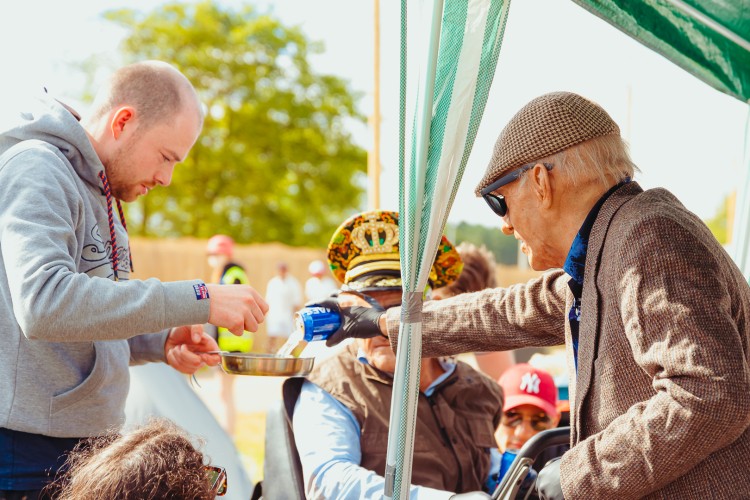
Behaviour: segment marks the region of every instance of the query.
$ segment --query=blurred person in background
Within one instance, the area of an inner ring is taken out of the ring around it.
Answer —
[[[222,284],[249,284],[249,280],[243,266],[234,261],[234,240],[226,235],[218,234],[208,239],[206,251],[208,262],[212,270],[211,282]],[[225,410],[225,419],[224,424],[225,428],[230,435],[234,435],[236,422],[236,407],[234,391],[235,376],[226,373],[222,370],[218,370],[221,383],[221,396]],[[253,344],[253,334],[247,330],[240,336],[235,335],[225,328],[218,327],[216,331],[217,342],[220,350],[225,351],[246,353],[251,352]]]
[[[495,435],[499,450],[502,455],[499,470],[495,470],[494,485],[499,484],[516,455],[526,442],[540,432],[554,428],[558,425],[561,416],[557,407],[558,399],[558,390],[550,373],[525,363],[519,363],[506,370],[498,380],[505,397],[501,422],[496,431]],[[522,491],[527,491],[532,485],[537,472],[530,473],[522,487]],[[561,455],[568,447],[557,451]]]
[[[496,263],[493,255],[484,245],[480,247],[468,242],[462,242],[456,246],[464,265],[462,272],[454,283],[444,287],[433,290],[431,296],[432,300],[439,300],[463,293],[475,292],[488,288],[493,288],[497,287],[496,272]],[[510,367],[515,363],[514,351],[497,351],[493,352],[474,352],[477,364],[481,370],[495,381]]]
[[[212,500],[218,496],[223,496],[228,489],[228,479],[223,467],[209,465],[207,457],[195,447],[189,435],[167,419],[154,419],[144,425],[122,434],[115,431],[80,443],[69,455],[67,461],[68,471],[46,488],[56,500],[99,500],[106,499],[129,500]]]
[[[279,262],[276,267],[277,274],[268,281],[265,298],[269,308],[266,318],[266,322],[268,339],[267,352],[274,354],[282,346],[294,329],[294,313],[302,307],[303,301],[301,286],[295,277],[288,272],[288,265],[284,262]]]
[[[307,302],[317,302],[326,298],[337,290],[336,282],[327,274],[329,271],[326,265],[320,260],[314,260],[309,264],[308,269],[310,276],[305,284],[305,297]]]

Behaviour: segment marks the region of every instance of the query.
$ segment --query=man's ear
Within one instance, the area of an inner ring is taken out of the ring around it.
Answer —
[[[532,170],[532,183],[534,191],[540,201],[541,205],[545,208],[551,207],[553,195],[551,179],[548,169],[542,163],[537,163]]]
[[[111,132],[114,139],[118,140],[124,131],[126,126],[130,127],[134,127],[135,110],[127,105],[116,110],[112,116],[111,123]]]

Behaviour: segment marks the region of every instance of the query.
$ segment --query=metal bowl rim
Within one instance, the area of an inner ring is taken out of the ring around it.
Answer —
[[[241,375],[276,376],[303,376],[310,373],[314,365],[314,358],[308,357],[304,358],[286,357],[279,357],[272,355],[260,355],[249,353],[227,353],[222,355],[222,369],[227,373]],[[275,365],[289,365],[290,363],[292,368],[281,369],[281,367]],[[238,366],[229,366],[230,363]]]

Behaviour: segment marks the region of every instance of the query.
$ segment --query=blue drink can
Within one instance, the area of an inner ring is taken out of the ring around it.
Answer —
[[[341,322],[338,313],[328,308],[316,306],[306,307],[296,313],[295,321],[297,330],[303,332],[305,341],[309,342],[321,340],[325,340],[334,332],[339,329]]]

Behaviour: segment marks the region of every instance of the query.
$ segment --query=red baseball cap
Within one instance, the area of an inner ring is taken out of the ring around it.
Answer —
[[[516,407],[527,404],[533,405],[543,410],[551,417],[555,417],[559,415],[557,407],[557,388],[551,375],[547,372],[525,363],[519,363],[506,370],[498,381],[504,392],[504,404],[503,411],[507,411]]]
[[[231,257],[233,252],[234,242],[231,237],[221,234],[217,234],[209,239],[207,245],[207,253],[210,255],[215,255],[219,254],[226,255]]]

